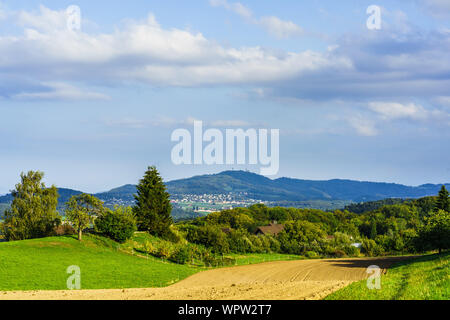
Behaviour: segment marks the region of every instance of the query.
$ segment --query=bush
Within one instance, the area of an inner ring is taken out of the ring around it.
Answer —
[[[230,234],[228,238],[228,242],[230,251],[237,253],[247,253],[252,252],[252,242],[247,238],[248,233],[242,230],[233,230]]]
[[[342,247],[350,245],[352,241],[351,242],[350,236],[347,235],[347,234],[339,232],[335,232],[334,235],[333,241],[335,246],[338,247]]]
[[[150,241],[146,241],[143,245],[143,250],[148,254],[153,254],[155,250],[155,248],[151,242]]]
[[[180,264],[185,264],[191,261],[192,259],[192,253],[188,246],[184,246],[177,248],[171,255],[169,259],[170,260],[173,262]]]
[[[338,258],[341,258],[346,256],[346,254],[343,250],[337,249],[334,252],[334,256]]]
[[[377,244],[374,240],[370,239],[366,239],[362,241],[362,246],[361,248],[363,253],[364,253],[368,256],[377,256],[382,255],[384,251],[383,250],[381,246],[377,245]]]
[[[419,230],[418,247],[419,249],[432,250],[438,249],[440,254],[442,250],[446,250],[450,248],[450,213],[442,210],[437,210],[439,211],[433,214],[425,220],[425,225]]]
[[[159,246],[157,250],[157,256],[158,256],[163,259],[168,259],[171,257],[173,250],[171,244],[166,241],[162,241]]]
[[[310,259],[313,259],[318,257],[318,254],[316,252],[312,251],[307,251],[309,252],[306,252],[305,256]]]
[[[57,236],[73,235],[77,233],[76,232],[74,228],[71,225],[67,224],[63,224],[65,225],[60,225],[54,228],[54,234]]]
[[[215,257],[213,255],[210,251],[204,251],[202,257],[202,262],[207,266],[211,267],[213,266],[215,261]]]
[[[359,249],[357,247],[353,246],[347,246],[343,248],[343,252],[344,251],[346,255],[350,256],[355,257],[359,256]]]
[[[275,253],[280,253],[281,251],[281,245],[279,241],[275,238],[271,236],[268,236],[268,237],[270,244],[270,250]]]
[[[262,244],[262,248],[264,251],[264,253],[270,253],[271,251],[271,242],[269,238],[269,236],[262,236],[261,238],[260,236],[261,244]]]
[[[234,258],[230,257],[225,257],[220,261],[222,261],[222,265],[225,266],[229,266],[234,265],[236,264],[236,260]]]
[[[227,238],[224,232],[222,232],[220,228],[216,226],[201,226],[201,227],[188,228],[187,239],[188,241],[194,243],[203,245],[209,248],[213,251],[217,253],[229,253],[229,246]]]
[[[321,252],[322,242],[326,235],[319,225],[306,221],[294,221],[286,223],[283,231],[279,234],[278,239],[280,242],[283,252],[293,254],[304,254],[308,251],[312,251]]]
[[[181,242],[182,238],[182,237],[177,230],[173,228],[170,228],[166,230],[161,236],[162,239],[169,241],[173,243],[177,243]]]
[[[136,230],[136,220],[132,212],[131,208],[121,207],[115,207],[114,211],[109,209],[95,220],[95,231],[116,241],[122,243],[131,238]]]
[[[263,244],[259,236],[253,235],[249,237],[250,242],[251,240],[252,246],[252,251],[255,253],[262,253],[265,251],[263,247]]]

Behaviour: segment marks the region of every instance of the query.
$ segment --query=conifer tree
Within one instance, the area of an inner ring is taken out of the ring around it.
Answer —
[[[164,185],[163,181],[155,167],[149,167],[144,176],[140,181],[137,187],[137,195],[134,196],[136,201],[133,211],[136,217],[137,221],[138,230],[142,231],[146,231],[154,235],[163,236],[167,234],[171,225],[173,222],[171,214],[172,207],[170,203],[169,194],[166,190],[166,186]]]
[[[445,211],[450,212],[450,202],[449,193],[446,188],[445,185],[443,185],[438,195],[438,198],[436,204],[436,211],[441,210]]]

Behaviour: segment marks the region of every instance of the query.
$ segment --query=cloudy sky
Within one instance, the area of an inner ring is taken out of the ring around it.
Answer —
[[[166,180],[236,168],[256,170],[253,166],[175,166],[171,160],[171,133],[178,128],[192,129],[193,119],[202,120],[207,128],[280,128],[280,176],[322,180],[337,178],[404,183],[409,185],[450,182],[450,0],[439,0],[247,1],[217,0],[167,1],[132,0],[60,1],[0,0],[0,194],[12,189],[21,171],[40,170],[46,172],[46,183],[93,192],[106,190],[127,183],[136,183],[148,164],[156,165]],[[369,30],[366,26],[368,5],[381,7],[381,30]],[[81,30],[69,30],[67,9],[71,4],[81,8]]]

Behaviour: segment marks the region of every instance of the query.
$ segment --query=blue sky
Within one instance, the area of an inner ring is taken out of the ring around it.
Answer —
[[[46,183],[93,192],[106,190],[127,183],[136,183],[148,165],[156,164],[166,180],[231,169],[231,166],[176,166],[172,164],[170,135],[177,127],[192,130],[192,120],[202,120],[208,128],[280,128],[280,176],[313,179],[343,178],[361,180],[394,182],[413,185],[450,182],[450,4],[448,0],[344,1],[233,1],[229,0],[161,1],[28,1],[0,1],[0,194],[12,189],[22,171],[41,170],[46,172]],[[70,5],[80,6],[82,16],[81,30],[74,32],[67,29],[66,8]],[[382,10],[382,30],[369,30],[366,26],[368,5],[378,5]]]

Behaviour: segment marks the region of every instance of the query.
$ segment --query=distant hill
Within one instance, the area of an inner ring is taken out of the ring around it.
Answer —
[[[192,194],[226,194],[230,193],[241,194],[248,198],[266,201],[280,202],[323,201],[329,201],[344,200],[358,203],[361,202],[374,201],[391,198],[417,198],[436,195],[442,185],[438,184],[427,184],[415,187],[391,183],[365,182],[346,180],[338,180],[318,181],[287,178],[271,179],[254,173],[243,171],[227,171],[217,174],[196,176],[191,178],[171,181],[166,183],[168,191],[171,195]],[[130,184],[113,189],[109,191],[95,194],[99,198],[108,204],[128,204],[135,200],[133,196],[136,192],[136,186]],[[72,196],[82,192],[69,189],[59,188],[60,203],[64,203]],[[0,203],[10,203],[12,199],[11,194],[0,197]],[[445,185],[450,189],[450,184]]]
[[[317,200],[347,200],[355,202],[374,201],[389,198],[418,198],[437,194],[442,185],[427,184],[415,187],[391,183],[365,182],[346,180],[338,180],[318,181],[287,178],[281,178],[273,180],[254,173],[242,171],[226,171],[218,174],[198,176],[186,179],[167,182],[168,191],[172,194],[197,194],[232,193],[245,192],[251,198],[267,201],[294,201]],[[450,188],[450,183],[445,185]]]
[[[109,191],[95,194],[95,196],[102,200],[103,201],[108,202],[116,200],[120,200],[127,203],[130,202],[134,201],[134,197],[133,195],[137,192],[136,190],[136,186],[134,185],[128,184],[130,185],[126,185],[116,188],[115,188]]]
[[[58,188],[59,199],[58,199],[60,203],[64,203],[68,201],[73,195],[77,195],[82,193],[81,191],[71,190],[73,189],[62,188]],[[11,194],[6,194],[8,195],[0,196],[0,204],[8,204],[12,202],[13,198]]]

